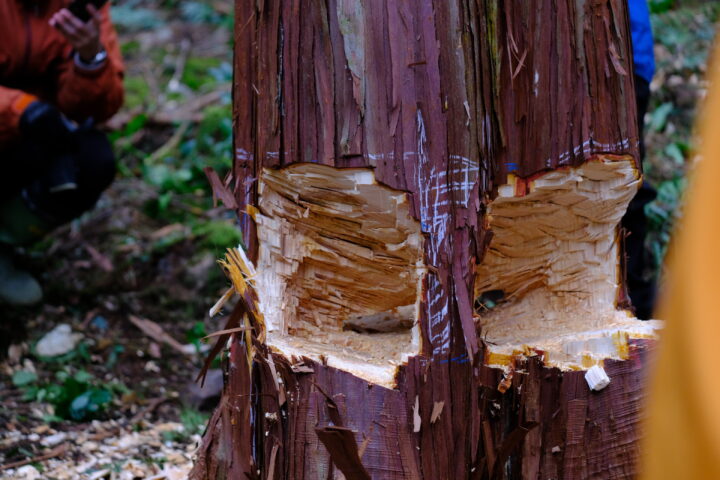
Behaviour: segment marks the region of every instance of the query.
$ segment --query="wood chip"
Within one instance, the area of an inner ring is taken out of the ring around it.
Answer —
[[[270,465],[268,471],[267,480],[274,480],[275,472],[276,459],[279,446],[280,445],[276,444],[273,447],[270,458]]]
[[[416,395],[415,404],[413,408],[413,426],[414,424],[413,431],[414,433],[420,432],[421,428],[421,418],[419,412],[419,396]]]
[[[431,421],[430,419],[431,424],[434,424],[435,422],[439,417],[442,412],[444,405],[444,401],[439,401],[441,402],[435,402],[433,408],[431,415]]]
[[[228,334],[247,331],[252,329],[245,326],[240,326],[242,327],[238,327],[227,329],[222,330],[209,334],[201,339],[204,340],[223,335]]]
[[[114,271],[114,267],[110,258],[105,255],[101,253],[95,248],[88,244],[84,244],[85,249],[91,257],[94,263],[102,270],[109,273]]]
[[[150,234],[150,239],[156,241],[175,233],[184,231],[186,228],[185,226],[179,223],[175,223],[173,224],[167,225],[155,231]]]
[[[156,341],[162,343],[166,344],[184,355],[192,354],[194,353],[164,331],[160,325],[150,320],[137,317],[131,314],[128,318],[132,323],[144,333]]]
[[[295,365],[291,365],[291,370],[296,373],[314,373],[314,370],[310,367],[307,366],[303,364],[293,364]]]
[[[213,305],[209,311],[209,317],[211,318],[218,314],[224,306],[233,296],[235,292],[234,287],[230,287],[214,305]]]

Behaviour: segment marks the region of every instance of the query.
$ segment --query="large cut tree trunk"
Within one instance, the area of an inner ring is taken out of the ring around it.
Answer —
[[[618,222],[639,184],[630,38],[625,0],[237,0],[234,107],[236,168],[228,183],[214,182],[219,196],[238,208],[248,255],[233,251],[225,265],[239,297],[219,346],[230,340],[226,386],[221,404],[211,419],[194,473],[195,478],[332,479],[631,478],[634,474],[645,350],[656,325],[635,320],[626,312]]]

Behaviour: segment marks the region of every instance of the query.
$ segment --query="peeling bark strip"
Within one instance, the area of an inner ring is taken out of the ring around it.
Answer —
[[[242,300],[218,346],[229,340],[228,380],[222,401],[207,431],[192,478],[355,479],[465,479],[632,478],[635,474],[637,428],[645,359],[655,324],[637,322],[615,308],[622,291],[617,223],[639,182],[629,28],[625,0],[292,0],[272,1],[236,0],[233,189],[250,260],[234,253],[225,265]],[[582,369],[601,364],[612,381],[600,392],[590,392]],[[217,195],[225,202],[225,184],[214,178]]]
[[[336,426],[326,426],[315,430],[316,434],[328,451],[333,462],[343,474],[347,480],[370,480],[371,477],[361,463],[358,453],[358,447],[353,432],[348,428]]]

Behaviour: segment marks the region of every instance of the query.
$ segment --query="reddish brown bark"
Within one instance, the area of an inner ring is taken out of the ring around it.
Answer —
[[[257,183],[263,168],[278,168],[305,161],[337,167],[369,167],[383,185],[409,193],[412,216],[419,221],[425,237],[425,262],[428,268],[420,311],[422,352],[400,369],[395,389],[384,388],[309,359],[288,360],[256,341],[257,351],[249,370],[243,336],[233,337],[224,401],[213,416],[194,473],[195,478],[264,478],[313,479],[337,478],[338,469],[347,479],[574,478],[631,478],[635,472],[635,442],[647,342],[633,341],[628,360],[604,362],[613,383],[602,392],[590,392],[581,372],[565,372],[544,366],[539,358],[519,359],[505,394],[497,390],[504,372],[483,365],[485,346],[473,316],[474,265],[481,261],[491,237],[484,217],[486,206],[510,173],[526,179],[550,170],[579,165],[598,154],[638,156],[627,10],[623,0],[579,1],[368,0],[236,1],[236,45],[234,98],[235,146],[234,186],[243,233],[252,259],[257,259],[256,227],[244,208],[258,203]]]

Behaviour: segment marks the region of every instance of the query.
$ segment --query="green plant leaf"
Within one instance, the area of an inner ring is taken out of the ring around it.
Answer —
[[[209,89],[218,84],[216,76],[211,73],[211,69],[220,67],[222,61],[216,58],[206,57],[190,57],[187,61],[182,77],[182,83],[186,85],[193,90]]]
[[[109,369],[114,367],[118,359],[120,354],[122,354],[125,350],[124,346],[119,344],[114,345],[109,354],[106,363],[106,367]]]
[[[239,245],[242,241],[242,235],[239,229],[233,223],[226,221],[214,220],[196,225],[193,229],[193,234],[198,236],[203,237],[203,245],[207,247],[219,247],[223,249]]]
[[[13,384],[17,387],[21,387],[26,386],[35,382],[38,378],[36,373],[34,372],[23,370],[21,370],[14,373],[12,379]]]
[[[198,433],[202,433],[209,418],[209,415],[203,413],[189,408],[184,408],[180,414],[180,419],[186,432],[191,435]]]
[[[57,416],[58,415],[50,414],[46,414],[42,416],[43,423],[44,422],[49,424],[51,423],[62,422],[63,420],[62,418]]]
[[[664,150],[664,153],[674,161],[678,165],[683,165],[685,161],[684,155],[680,146],[677,142],[669,144]]]
[[[80,371],[76,372],[73,378],[78,382],[81,383],[89,383],[94,377],[94,376],[85,370],[78,370]]]
[[[672,102],[666,102],[661,105],[654,110],[651,114],[650,125],[650,129],[658,132],[664,130],[667,123],[667,120],[670,114],[673,110],[674,106]]]
[[[673,7],[674,1],[672,0],[649,0],[649,4],[650,12],[655,14],[662,13],[669,11]]]
[[[32,401],[37,399],[40,391],[40,388],[34,385],[30,386],[25,386],[25,387],[22,398],[23,401]]]
[[[93,416],[104,409],[113,397],[109,391],[102,389],[91,389],[74,398],[70,405],[70,416],[75,420],[82,420]]]

